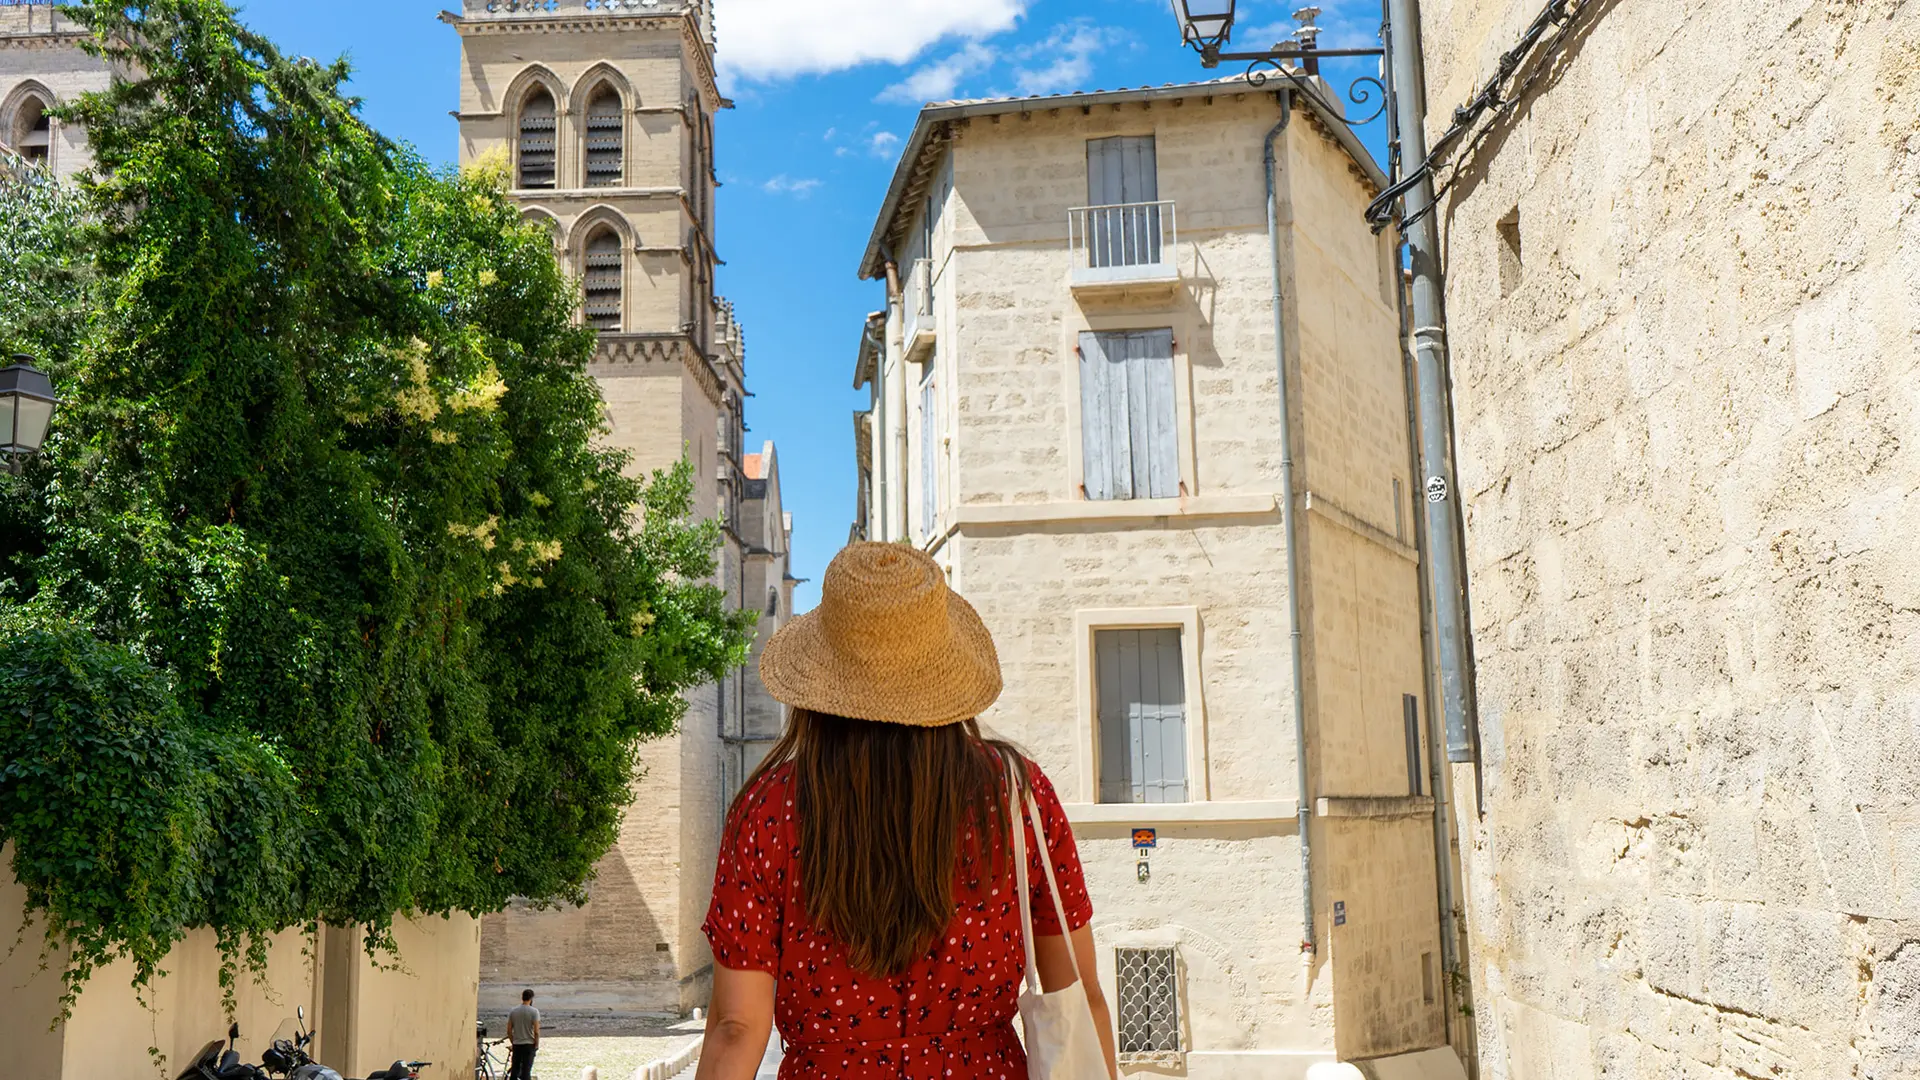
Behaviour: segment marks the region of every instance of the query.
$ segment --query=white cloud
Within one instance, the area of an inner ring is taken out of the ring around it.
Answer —
[[[900,137],[891,132],[881,131],[874,134],[869,141],[869,152],[876,157],[889,157],[894,153],[900,142]]]
[[[1022,48],[1020,54],[1022,58],[1051,58],[1051,62],[1039,67],[1018,69],[1014,74],[1019,93],[1027,95],[1055,94],[1068,91],[1094,89],[1088,82],[1092,75],[1096,58],[1119,48],[1131,40],[1128,34],[1113,28],[1102,27],[1083,21],[1056,27],[1044,41]]]
[[[1032,0],[726,0],[715,5],[720,64],[728,75],[756,79],[836,71],[872,61],[906,64],[938,41],[951,37],[979,38],[1011,29]]]
[[[879,100],[912,105],[953,98],[962,79],[994,66],[1000,57],[996,49],[974,40],[952,54],[918,69],[901,82],[890,86],[879,95]]]
[[[805,198],[822,185],[822,181],[813,178],[797,179],[791,178],[783,173],[768,180],[762,184],[762,189],[769,194],[791,194],[799,198]]]
[[[1322,0],[1323,14],[1316,20],[1322,31],[1319,41],[1320,48],[1379,48],[1380,9],[1377,3],[1352,0]],[[1247,21],[1236,27],[1233,34],[1233,46],[1247,50],[1264,49],[1293,36],[1299,25],[1289,16],[1300,6],[1297,0],[1284,0],[1266,7],[1272,8],[1271,22]]]

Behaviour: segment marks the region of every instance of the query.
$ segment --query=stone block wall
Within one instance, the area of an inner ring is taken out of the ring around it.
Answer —
[[[110,79],[109,66],[79,49],[81,36],[73,22],[48,5],[0,7],[0,144],[11,144],[17,111],[28,95],[37,96],[54,108],[69,105],[82,93],[107,89]],[[92,162],[85,128],[56,120],[52,121],[48,164],[54,175],[65,180],[88,169]]]
[[[1485,1075],[1497,1078],[1920,1077],[1920,744],[1920,571],[1912,538],[1920,520],[1920,7],[1909,0],[1594,2],[1563,57],[1463,166],[1443,214],[1450,277],[1447,290],[1484,758],[1485,819],[1475,819],[1470,772],[1460,782],[1462,820],[1480,822],[1468,853],[1476,996]],[[1441,124],[1539,7],[1520,0],[1429,0],[1424,7],[1432,117]]]

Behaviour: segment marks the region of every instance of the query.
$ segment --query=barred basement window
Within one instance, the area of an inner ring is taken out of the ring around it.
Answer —
[[[590,187],[619,185],[623,179],[623,111],[621,98],[612,87],[603,85],[595,93],[588,107],[586,139],[586,184]]]
[[[518,186],[523,189],[550,189],[556,186],[556,108],[552,96],[543,89],[536,88],[527,97],[522,107],[520,123]]]
[[[1181,1052],[1176,957],[1174,949],[1116,949],[1118,995],[1118,1052],[1123,1055],[1177,1054]]]
[[[585,314],[587,323],[601,332],[620,332],[622,324],[623,262],[620,238],[612,228],[604,226],[589,239],[585,248]]]

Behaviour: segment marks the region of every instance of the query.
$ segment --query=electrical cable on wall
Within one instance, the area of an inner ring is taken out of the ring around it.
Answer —
[[[1484,117],[1504,115],[1526,96],[1538,79],[1552,67],[1549,61],[1561,53],[1579,21],[1598,0],[1550,0],[1512,48],[1499,57],[1495,73],[1471,100],[1454,111],[1452,125],[1432,146],[1425,160],[1412,168],[1380,194],[1366,209],[1366,218],[1377,233],[1399,218],[1402,229],[1433,212],[1454,182],[1452,173],[1445,183],[1438,184],[1433,201],[1412,216],[1403,218],[1394,208],[1424,178],[1434,176],[1457,142],[1472,133],[1463,156],[1469,156],[1494,126],[1490,123],[1475,129]],[[1537,62],[1510,94],[1505,89],[1551,28],[1559,29],[1546,41]]]

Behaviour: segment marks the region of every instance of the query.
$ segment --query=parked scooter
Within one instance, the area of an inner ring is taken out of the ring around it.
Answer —
[[[242,1063],[235,1045],[239,1036],[239,1029],[236,1022],[229,1026],[224,1052],[222,1040],[213,1040],[195,1057],[176,1080],[266,1080],[266,1074],[256,1067]]]
[[[263,1054],[263,1065],[267,1071],[259,1074],[262,1080],[268,1077],[283,1077],[287,1080],[344,1080],[338,1072],[315,1061],[309,1050],[317,1032],[307,1029],[304,1023],[305,1011],[302,1005],[296,1009],[296,1018],[285,1022],[273,1037],[270,1048]],[[389,1068],[369,1074],[366,1080],[415,1080],[419,1075],[419,1069],[432,1063],[428,1061],[396,1061]],[[208,1080],[254,1080],[249,1076],[235,1076],[215,1075]],[[181,1080],[202,1080],[197,1075]]]

